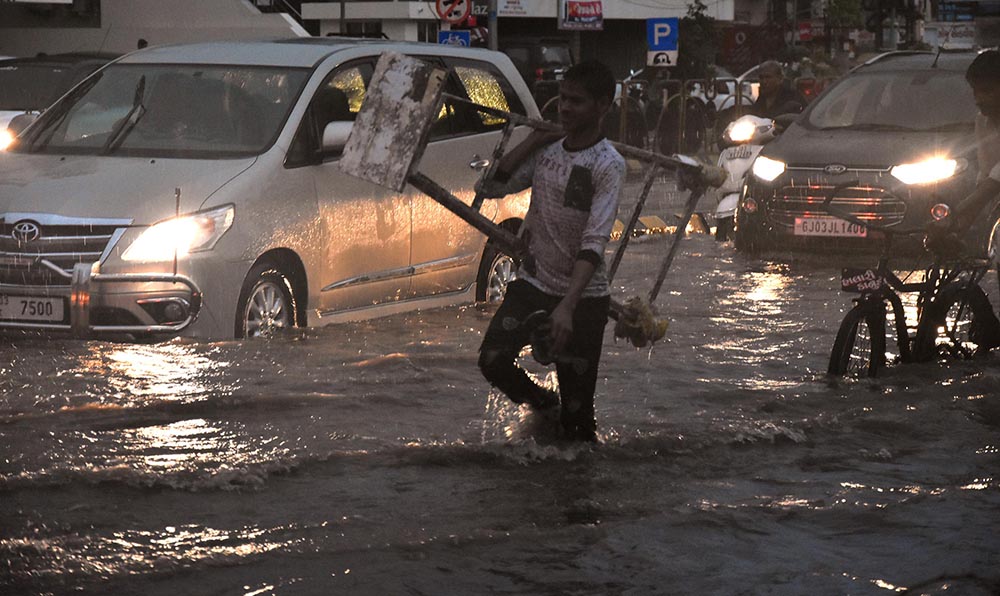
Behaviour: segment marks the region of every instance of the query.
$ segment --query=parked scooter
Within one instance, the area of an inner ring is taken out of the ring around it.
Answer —
[[[723,132],[720,142],[725,148],[720,154],[717,165],[725,170],[727,174],[726,182],[718,189],[719,202],[714,213],[716,225],[715,240],[723,241],[731,238],[734,224],[734,218],[745,179],[753,162],[765,144],[777,136],[776,121],[751,115],[745,115],[730,123]]]

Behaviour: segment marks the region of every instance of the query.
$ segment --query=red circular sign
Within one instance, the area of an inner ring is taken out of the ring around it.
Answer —
[[[436,0],[436,10],[440,18],[452,24],[457,24],[462,22],[470,15],[472,7],[472,0]]]

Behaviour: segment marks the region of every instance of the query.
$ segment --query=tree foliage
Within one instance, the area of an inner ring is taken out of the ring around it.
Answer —
[[[716,20],[706,14],[707,7],[703,0],[694,0],[692,4],[688,4],[687,13],[679,22],[679,42],[678,62],[675,77],[683,79],[710,78],[714,73],[714,67],[718,50]]]

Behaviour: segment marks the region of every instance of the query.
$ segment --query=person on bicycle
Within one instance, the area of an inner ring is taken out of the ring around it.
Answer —
[[[973,223],[986,205],[1000,197],[1000,51],[994,49],[980,53],[968,67],[965,78],[972,88],[975,101],[980,113],[976,121],[976,132],[979,178],[975,190],[960,203],[956,210],[956,217],[950,229],[965,229]]]

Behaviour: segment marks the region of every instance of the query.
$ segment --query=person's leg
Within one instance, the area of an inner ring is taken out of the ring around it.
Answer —
[[[490,322],[480,348],[479,368],[486,379],[515,403],[527,403],[535,407],[545,407],[558,404],[558,398],[549,391],[535,383],[516,362],[521,349],[530,342],[529,331],[522,324],[529,314],[538,310],[551,311],[551,300],[525,281],[515,281],[508,285],[507,292],[501,305]]]
[[[607,323],[610,297],[581,299],[574,314],[574,330],[567,355],[573,357],[573,361],[564,360],[556,364],[562,404],[561,421],[566,438],[572,440],[596,441],[596,424],[594,406],[594,396],[600,358],[602,353],[604,330]]]

